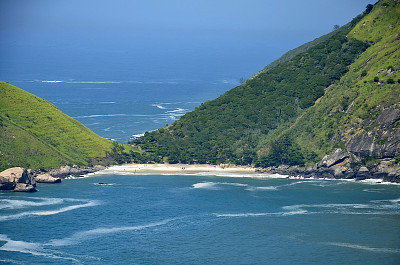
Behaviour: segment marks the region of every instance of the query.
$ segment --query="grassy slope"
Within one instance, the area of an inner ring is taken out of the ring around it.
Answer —
[[[318,155],[316,161],[336,147],[344,147],[344,143],[353,135],[362,133],[375,128],[362,128],[363,120],[374,116],[383,108],[400,103],[400,70],[400,4],[393,1],[388,0],[378,2],[370,14],[362,19],[349,34],[349,38],[368,41],[372,44],[350,67],[350,71],[342,77],[339,83],[331,87],[320,101],[308,110],[288,129],[283,131],[282,135],[289,135],[301,146],[302,150],[315,151]],[[381,69],[386,70],[390,68],[398,73],[386,75]],[[379,84],[373,80],[376,75],[380,81],[385,80]],[[386,83],[389,78],[395,80],[394,84]],[[268,145],[269,141],[265,141],[263,145]]]
[[[23,90],[4,82],[0,82],[0,165],[0,170],[14,166],[22,166],[32,168],[49,168],[67,164],[89,165],[92,158],[104,158],[107,150],[109,153],[113,146],[112,142],[97,135],[87,128],[75,120],[63,113],[52,104]]]

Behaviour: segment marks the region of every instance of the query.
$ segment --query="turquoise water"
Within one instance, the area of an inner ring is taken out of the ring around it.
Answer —
[[[8,264],[400,264],[400,185],[369,184],[330,180],[300,180],[253,177],[237,175],[224,176],[200,175],[97,175],[84,178],[65,180],[60,185],[40,184],[36,194],[0,192],[0,262]],[[98,185],[102,181],[107,185]]]

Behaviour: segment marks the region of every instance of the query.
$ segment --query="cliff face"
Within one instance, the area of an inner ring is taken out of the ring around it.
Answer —
[[[361,122],[360,126],[368,128],[374,128],[370,131],[365,131],[355,136],[350,137],[345,146],[348,151],[360,158],[371,157],[380,159],[389,158],[394,158],[400,156],[400,127],[398,123],[400,120],[400,105],[395,105],[381,110],[376,119],[367,119]]]

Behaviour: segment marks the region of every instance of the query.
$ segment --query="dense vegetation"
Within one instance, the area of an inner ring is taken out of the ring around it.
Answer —
[[[347,73],[329,89],[319,103],[311,107],[298,118],[297,122],[281,132],[279,137],[287,137],[293,140],[296,145],[300,147],[303,153],[315,152],[320,159],[324,154],[330,153],[334,147],[340,147],[345,150],[345,145],[349,139],[358,135],[369,133],[379,130],[374,122],[378,114],[385,108],[394,107],[400,103],[400,4],[393,1],[379,1],[373,9],[369,5],[369,15],[363,18],[351,31],[349,38],[370,43],[370,47],[351,65]],[[261,145],[269,145],[273,137],[267,136]],[[377,145],[382,144],[389,139],[375,139]],[[400,126],[399,124],[393,126]]]
[[[52,168],[67,164],[85,166],[101,161],[110,163],[116,160],[125,160],[129,157],[127,147],[114,143],[99,136],[75,120],[64,114],[52,104],[23,90],[4,82],[0,82],[0,170],[15,166],[20,166],[28,168]]]
[[[231,90],[214,100],[206,102],[168,127],[147,134],[131,143],[139,146],[146,151],[147,157],[138,157],[139,160],[165,161],[171,163],[224,163],[247,164],[279,164],[274,160],[269,160],[261,156],[260,139],[284,125],[293,123],[305,110],[314,105],[315,101],[322,96],[329,85],[336,82],[347,72],[349,67],[354,61],[368,46],[368,42],[346,37],[350,31],[363,16],[359,16],[343,28],[332,33],[317,44],[296,55],[292,58],[254,76],[241,85]],[[285,158],[280,158],[280,163],[297,164],[303,164],[305,158],[316,157],[315,153],[305,154],[295,150],[301,150],[289,138],[275,143],[270,147],[283,148],[287,154]]]

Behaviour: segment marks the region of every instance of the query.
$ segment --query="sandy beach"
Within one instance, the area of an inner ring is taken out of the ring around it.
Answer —
[[[126,164],[120,165],[112,166],[100,171],[101,173],[114,172],[139,173],[144,173],[148,174],[151,173],[186,174],[191,174],[207,172],[214,173],[226,173],[249,174],[258,174],[255,172],[255,168],[249,167],[229,165],[212,165],[202,164],[198,165],[176,164]]]

